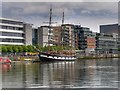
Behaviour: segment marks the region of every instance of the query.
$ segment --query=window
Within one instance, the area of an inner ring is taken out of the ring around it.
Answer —
[[[23,30],[23,28],[18,27],[6,26],[2,25],[1,28],[4,29],[17,30]]]
[[[17,39],[0,39],[0,41],[5,42],[10,42],[23,43],[24,41],[25,40]]]
[[[23,22],[11,21],[6,20],[2,20],[2,23],[8,24],[19,25],[23,25]]]
[[[24,35],[20,33],[16,33],[6,32],[2,32],[2,36],[9,36],[22,37]]]

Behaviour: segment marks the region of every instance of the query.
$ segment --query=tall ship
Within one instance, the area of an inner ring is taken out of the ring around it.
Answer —
[[[61,50],[59,51],[52,51],[50,50],[51,42],[53,44],[51,40],[50,42],[51,36],[50,35],[52,32],[51,28],[52,30],[52,25],[50,25],[54,22],[51,22],[52,18],[52,7],[50,10],[50,18],[48,24],[49,22],[49,30],[48,41],[49,51],[47,52],[40,52],[38,49],[39,53],[39,59],[42,61],[73,61],[77,59],[76,54],[74,50],[73,51],[71,47],[71,50],[69,50],[63,51],[63,34],[61,33],[61,40],[60,44]],[[61,26],[64,24],[64,13],[63,11],[62,25]],[[62,26],[61,28],[61,32],[62,32]]]

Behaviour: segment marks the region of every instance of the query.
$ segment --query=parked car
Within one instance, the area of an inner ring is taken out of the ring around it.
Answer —
[[[11,60],[7,57],[0,57],[0,62],[3,63],[11,63]]]

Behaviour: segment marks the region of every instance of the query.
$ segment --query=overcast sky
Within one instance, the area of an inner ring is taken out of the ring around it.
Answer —
[[[55,2],[57,3],[51,2],[52,3],[44,2],[2,2],[2,17],[14,19],[22,20],[28,23],[34,24],[34,26],[38,26],[45,25],[43,22],[45,21],[49,21],[49,10],[51,6],[53,10],[52,21],[58,22],[57,25],[60,25],[62,21],[62,13],[64,9],[65,17],[65,23],[68,24],[81,24],[81,26],[89,27],[92,31],[99,32],[99,25],[108,24],[114,24],[118,22],[118,2],[68,2]]]

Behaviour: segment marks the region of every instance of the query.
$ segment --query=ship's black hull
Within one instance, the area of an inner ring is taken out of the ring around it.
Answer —
[[[66,55],[53,55],[45,53],[40,53],[39,56],[40,60],[43,61],[75,61],[77,59],[76,56],[77,55],[70,55],[72,56]]]

